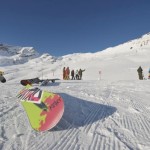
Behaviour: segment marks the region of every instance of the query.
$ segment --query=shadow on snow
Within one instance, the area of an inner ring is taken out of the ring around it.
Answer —
[[[86,126],[95,122],[98,121],[102,120],[111,115],[116,111],[116,108],[111,106],[101,104],[89,101],[84,100],[79,98],[74,97],[67,94],[61,93],[57,93],[63,98],[65,106],[65,107],[63,116],[59,123],[52,129],[49,131],[54,131],[65,130],[73,128],[77,128],[79,127]]]

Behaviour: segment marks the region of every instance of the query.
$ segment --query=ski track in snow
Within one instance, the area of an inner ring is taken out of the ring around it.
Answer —
[[[59,85],[40,86],[42,88],[60,94],[63,98],[66,106],[64,115],[59,123],[51,130],[39,133],[31,129],[29,122],[23,108],[17,100],[16,95],[22,87],[21,85],[5,84],[5,86],[1,86],[0,113],[0,149],[3,150],[30,150],[28,149],[37,150],[101,150],[146,150],[150,149],[150,108],[150,103],[148,97],[150,93],[148,92],[147,88],[150,88],[149,82],[141,83],[137,81],[130,84],[130,81],[111,82],[109,83],[105,81],[60,81]],[[144,93],[145,97],[142,97]],[[70,114],[76,112],[76,114]]]

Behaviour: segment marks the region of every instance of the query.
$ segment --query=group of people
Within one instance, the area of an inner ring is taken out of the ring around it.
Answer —
[[[139,68],[137,70],[139,78],[139,80],[143,80],[144,79],[143,70],[141,66],[139,66]],[[148,73],[149,73],[148,78],[149,80],[150,78],[150,67]]]
[[[68,67],[64,67],[63,70],[63,80],[71,80],[69,79],[74,80],[82,80],[82,73],[86,70],[84,69],[85,70],[80,69],[75,71],[74,69],[70,71],[70,68]],[[70,77],[71,74],[71,79]]]

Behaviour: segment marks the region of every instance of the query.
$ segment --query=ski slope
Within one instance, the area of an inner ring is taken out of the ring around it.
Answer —
[[[63,117],[56,127],[49,131],[39,133],[31,129],[26,115],[22,107],[16,97],[16,93],[23,87],[17,83],[11,84],[7,83],[1,86],[1,97],[0,101],[1,105],[0,118],[1,123],[0,142],[0,149],[5,150],[13,149],[26,150],[30,149],[35,150],[48,150],[55,149],[53,150],[92,149],[107,149],[111,150],[130,149],[137,149],[146,150],[150,149],[150,129],[149,131],[150,123],[150,104],[149,100],[150,90],[150,82],[146,80],[144,81],[119,81],[111,82],[100,80],[102,81],[60,81],[50,85],[41,88],[60,94],[63,98],[65,103],[65,111]]]
[[[81,54],[72,54],[64,56],[60,58],[53,58],[48,55],[43,55],[34,59],[29,60],[27,63],[8,66],[1,66],[0,70],[4,70],[7,81],[5,84],[0,83],[0,149],[3,150],[150,150],[150,99],[150,82],[147,78],[150,65],[150,38],[149,34],[139,39],[134,40],[112,48],[109,48],[101,52]],[[62,70],[64,66],[68,66],[72,69],[86,69],[83,73],[83,80],[59,80],[54,83],[50,83],[46,86],[41,86],[40,88],[59,94],[64,99],[65,107],[64,115],[58,124],[51,130],[44,132],[37,132],[31,129],[30,125],[25,112],[19,101],[16,97],[17,93],[24,87],[19,83],[21,79],[36,77],[45,78],[58,78],[62,79]],[[140,64],[142,66],[146,80],[138,81],[137,71],[136,71]],[[98,74],[100,70],[102,74]]]

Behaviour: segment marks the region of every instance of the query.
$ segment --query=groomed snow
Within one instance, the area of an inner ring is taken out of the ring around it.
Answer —
[[[118,46],[116,47],[107,49],[101,52],[81,54],[72,54],[64,56],[60,58],[54,58],[47,54],[35,59],[31,59],[27,63],[8,66],[1,66],[0,70],[4,70],[7,81],[5,84],[0,83],[0,150],[149,150],[150,148],[150,80],[147,79],[148,75],[148,70],[150,66],[150,35],[146,35],[141,38]],[[52,129],[43,133],[32,130],[25,112],[19,101],[16,97],[17,93],[23,88],[19,83],[21,79],[32,78],[32,77],[49,78],[60,78],[61,80],[51,83],[46,86],[41,86],[40,88],[59,94],[64,99],[65,109],[63,116],[59,123]],[[62,69],[67,66],[71,69],[86,69],[83,73],[83,80],[62,80]],[[138,81],[137,69],[140,65],[142,66],[146,80]]]

